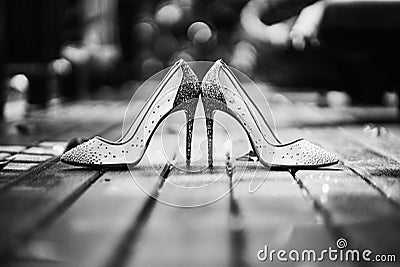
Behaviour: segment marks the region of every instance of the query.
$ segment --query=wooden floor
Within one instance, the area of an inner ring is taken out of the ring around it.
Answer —
[[[321,108],[300,103],[271,104],[278,135],[286,141],[302,136],[337,154],[342,162],[335,167],[292,173],[267,169],[255,162],[236,161],[232,180],[226,172],[223,145],[227,138],[222,129],[216,129],[216,166],[213,171],[207,169],[188,174],[176,167],[165,179],[159,175],[167,162],[161,148],[166,147],[166,154],[178,151],[174,144],[182,117],[176,116],[157,132],[141,163],[134,170],[98,170],[69,166],[59,162],[59,157],[71,137],[90,137],[96,135],[115,140],[121,135],[122,122],[127,102],[100,102],[73,103],[64,107],[56,107],[28,118],[18,116],[18,107],[8,107],[14,115],[1,125],[0,148],[1,169],[0,174],[0,251],[2,266],[269,266],[277,264],[257,260],[257,252],[266,245],[271,249],[314,249],[318,251],[336,246],[337,239],[345,238],[350,249],[370,249],[375,254],[396,254],[398,264],[400,256],[400,125],[394,123],[397,111],[389,108]],[[194,168],[200,168],[204,163],[201,157],[205,151],[203,122],[196,123],[195,130]],[[233,153],[239,155],[248,151],[249,145],[243,131],[236,125],[228,129],[234,145]],[[382,266],[377,263],[366,264],[324,261],[331,266]],[[249,194],[249,185],[258,185],[265,179],[263,185],[253,194]],[[320,262],[291,264],[305,266],[320,266]],[[229,125],[232,120],[221,115],[220,121]],[[202,207],[192,208],[179,208],[174,206],[197,206]],[[184,162],[179,157],[177,166]],[[388,262],[385,266],[397,265]]]

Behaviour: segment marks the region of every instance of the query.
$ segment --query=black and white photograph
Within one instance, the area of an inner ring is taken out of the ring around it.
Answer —
[[[177,267],[328,266],[361,267],[400,266],[400,0],[0,0],[0,267]]]

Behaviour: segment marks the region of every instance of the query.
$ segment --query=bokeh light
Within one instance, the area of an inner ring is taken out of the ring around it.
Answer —
[[[210,40],[212,36],[212,32],[210,28],[206,23],[197,21],[191,24],[188,29],[187,34],[188,38],[194,43],[198,44],[202,44],[207,42]]]
[[[181,20],[183,15],[183,11],[179,5],[172,3],[168,3],[160,8],[155,14],[155,19],[159,24],[167,26],[172,26],[177,23]]]
[[[10,87],[22,93],[25,93],[27,90],[29,86],[29,81],[27,77],[23,74],[16,74],[18,75],[14,75],[9,81],[9,87]]]
[[[158,31],[158,28],[156,24],[152,22],[140,22],[135,25],[133,32],[135,37],[140,43],[145,44],[149,44],[152,40]]]

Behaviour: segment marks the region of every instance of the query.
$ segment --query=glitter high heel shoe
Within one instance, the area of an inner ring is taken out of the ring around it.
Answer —
[[[171,114],[178,111],[185,111],[186,115],[187,138],[186,139],[186,160],[189,165],[191,157],[191,147],[193,124],[194,117],[200,93],[200,86],[197,77],[190,67],[182,60],[178,60],[170,69],[130,126],[125,134],[116,142],[109,141],[100,137],[95,137],[84,143],[68,151],[62,155],[61,161],[73,165],[77,165],[93,167],[119,167],[128,165],[133,166],[137,165],[142,158],[148,146],[152,136],[160,123]]]
[[[213,164],[213,127],[214,115],[216,111],[222,111],[230,115],[237,120],[247,133],[249,140],[254,151],[260,161],[263,165],[268,166],[291,169],[303,169],[320,167],[332,165],[338,163],[336,156],[320,147],[309,142],[303,139],[299,139],[288,143],[281,143],[273,132],[265,118],[249,96],[233,73],[229,68],[222,60],[218,60],[209,70],[204,77],[201,86],[201,92],[202,100],[206,117],[206,121],[208,144],[208,163],[211,168]]]

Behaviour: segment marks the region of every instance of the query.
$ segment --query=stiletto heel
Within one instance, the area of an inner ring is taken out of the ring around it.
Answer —
[[[314,168],[332,165],[338,163],[336,156],[322,148],[303,139],[298,139],[288,143],[283,144],[277,137],[260,111],[243,88],[238,80],[230,69],[219,59],[210,69],[204,77],[201,86],[201,94],[206,116],[208,115],[207,126],[207,136],[210,144],[212,141],[212,122],[215,111],[222,111],[228,114],[238,121],[247,134],[251,145],[262,165],[291,169]],[[212,166],[212,148],[209,144],[209,166]]]
[[[193,127],[195,115],[195,113],[197,106],[197,102],[196,100],[196,104],[190,104],[187,109],[185,113],[186,113],[186,166],[189,167],[191,162],[191,148],[193,131]]]
[[[215,110],[208,109],[205,114],[206,118],[206,126],[208,145],[208,164],[209,168],[212,168],[213,166],[213,124],[214,120],[213,119]]]
[[[97,136],[82,144],[68,151],[62,155],[61,161],[73,165],[77,165],[93,167],[119,167],[128,165],[133,166],[137,165],[142,158],[156,129],[166,117],[175,112],[181,111],[185,111],[187,122],[187,130],[186,159],[190,161],[191,144],[192,136],[194,114],[197,106],[200,92],[200,86],[197,77],[191,69],[183,60],[179,60],[171,67],[156,89],[122,137],[117,141],[113,142]]]

